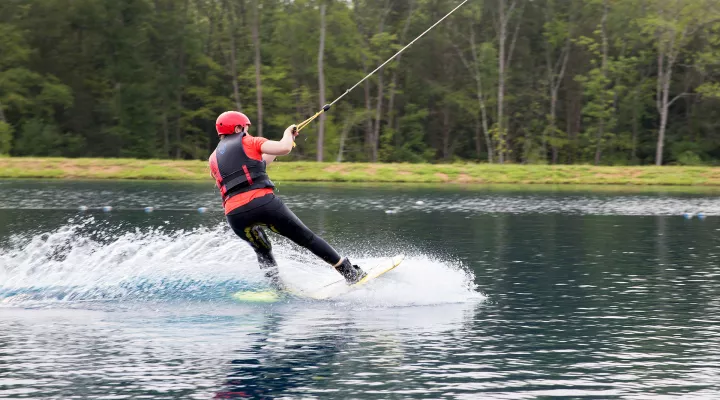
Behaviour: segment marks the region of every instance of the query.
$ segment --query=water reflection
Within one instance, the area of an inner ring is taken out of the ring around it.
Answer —
[[[701,220],[659,215],[678,208],[689,197],[653,195],[548,194],[347,190],[313,188],[287,193],[301,219],[354,259],[403,251],[410,255],[403,268],[370,288],[334,302],[292,301],[266,306],[231,303],[230,292],[263,283],[251,252],[223,226],[222,214],[159,210],[149,214],[120,208],[112,213],[17,209],[0,209],[0,297],[0,339],[0,398],[267,398],[604,398],[715,398],[720,386],[720,219]],[[295,282],[317,285],[335,276],[303,252],[280,240],[276,241],[282,274]],[[128,209],[155,195],[151,192],[121,186],[98,191],[116,194]],[[187,205],[204,197],[162,187],[157,197],[171,204]],[[52,208],[51,197],[62,203],[64,190],[90,190],[74,186],[41,198],[41,206]],[[690,205],[717,203],[716,198],[692,195]],[[379,199],[385,197],[399,213],[385,214]],[[597,215],[619,209],[620,215]],[[1,192],[0,203],[13,197]]]
[[[349,339],[340,333],[334,333],[312,337],[305,337],[302,344],[284,344],[288,340],[278,333],[283,321],[279,314],[268,316],[259,333],[253,334],[254,343],[246,349],[241,350],[230,363],[231,367],[227,379],[223,384],[223,390],[216,393],[215,398],[273,398],[296,391],[298,387],[308,384],[315,378],[321,379],[322,375],[332,375],[332,369],[328,366],[336,353],[342,349]],[[310,326],[312,332],[315,328]]]
[[[266,316],[258,332],[249,335],[253,343],[236,352],[221,390],[215,394],[215,398],[276,398],[281,396],[352,398],[377,398],[378,394],[398,393],[423,384],[406,374],[415,369],[416,357],[426,358],[432,355],[436,364],[448,364],[451,354],[434,351],[453,342],[453,336],[463,334],[471,322],[479,302],[392,309],[346,310],[307,308],[290,313],[273,313]],[[462,349],[461,343],[455,343],[454,350]]]

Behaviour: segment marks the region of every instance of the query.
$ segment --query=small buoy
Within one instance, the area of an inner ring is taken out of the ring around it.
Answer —
[[[418,205],[422,205],[425,203],[422,201],[416,201],[415,204]]]
[[[698,213],[697,215],[698,219],[703,220],[707,217],[706,216],[704,213]]]
[[[103,206],[101,211],[108,212],[112,211],[112,206]]]
[[[86,206],[79,206],[78,209],[80,211],[87,211],[88,209],[88,207]]]
[[[145,207],[144,210],[147,213],[153,212],[154,210],[154,208],[152,207]]]
[[[693,218],[693,214],[691,213],[684,213],[683,216],[685,219],[691,219]]]
[[[386,210],[385,213],[388,214],[394,214],[398,211],[394,210]]]
[[[200,213],[205,213],[207,210],[207,208],[205,207],[200,207],[196,210]]]

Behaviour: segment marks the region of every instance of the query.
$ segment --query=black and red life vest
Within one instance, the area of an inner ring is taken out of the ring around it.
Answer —
[[[224,203],[235,195],[262,188],[276,188],[269,178],[266,172],[266,161],[260,161],[249,158],[245,152],[242,140],[246,133],[240,134],[226,135],[209,158],[211,173],[215,179]]]

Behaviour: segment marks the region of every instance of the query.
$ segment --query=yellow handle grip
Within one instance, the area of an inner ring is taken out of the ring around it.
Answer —
[[[294,132],[298,132],[308,125],[311,122],[322,114],[330,108],[330,105],[325,105],[322,110],[321,110],[309,118],[302,122],[297,125]],[[294,141],[293,144],[293,148],[296,147],[296,143]]]

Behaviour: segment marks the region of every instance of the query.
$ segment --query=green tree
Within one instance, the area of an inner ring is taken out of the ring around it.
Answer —
[[[679,60],[697,34],[706,29],[718,21],[718,12],[717,2],[710,0],[683,1],[661,0],[654,0],[650,2],[649,13],[640,20],[642,30],[653,38],[653,42],[657,55],[657,71],[656,106],[660,121],[658,131],[655,161],[656,165],[663,165],[663,154],[670,106],[685,95],[687,91],[681,91],[671,98],[673,76]]]

